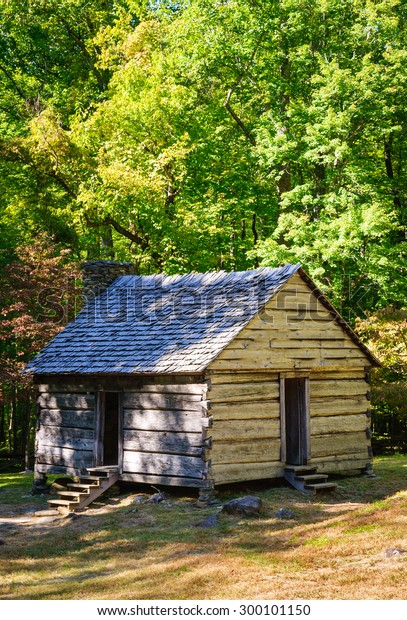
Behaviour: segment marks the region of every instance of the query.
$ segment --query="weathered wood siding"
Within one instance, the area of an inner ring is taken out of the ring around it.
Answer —
[[[278,373],[254,372],[252,373],[224,373],[214,374],[211,378],[211,388],[208,395],[210,399],[213,425],[209,432],[212,438],[211,461],[211,475],[216,484],[223,484],[237,481],[276,477],[282,475],[283,468],[280,459],[279,383]]]
[[[364,371],[372,363],[296,273],[266,306],[210,364],[204,377],[175,375],[128,378],[109,378],[105,389],[123,392],[123,479],[152,484],[167,484],[205,488],[211,485],[246,480],[283,476],[284,466],[281,436],[285,434],[281,423],[280,380],[296,374],[309,377],[310,409],[310,458],[323,471],[364,468],[370,461],[369,388]],[[96,392],[103,379],[95,374],[93,385],[75,389],[75,382],[64,384],[61,378],[45,387],[40,398],[41,409],[37,467],[75,469],[92,464],[92,433],[94,429],[94,396],[86,391]]]
[[[213,426],[212,432],[213,447],[211,455],[212,474],[217,484],[283,475],[284,462],[280,461],[281,442],[279,384],[279,376],[292,373],[309,377],[310,402],[310,444],[311,462],[317,464],[320,471],[329,472],[364,468],[371,459],[369,393],[365,369],[370,363],[366,356],[312,292],[297,273],[289,281],[276,297],[268,303],[264,311],[253,319],[209,366],[207,375],[211,378],[212,388],[209,394],[212,406]]]
[[[368,381],[368,375],[362,370],[340,370],[336,372],[322,371],[314,371],[310,376],[310,418],[311,440],[311,455],[312,463],[317,465],[320,472],[330,472],[365,468],[371,460],[370,405],[370,389]]]
[[[36,470],[40,473],[78,474],[85,468],[94,465],[96,422],[95,416],[96,392],[103,389],[122,392],[123,413],[123,480],[156,484],[167,484],[206,488],[210,486],[209,471],[210,464],[209,457],[210,440],[207,435],[211,420],[207,398],[207,384],[201,381],[194,384],[191,376],[177,378],[168,376],[139,379],[110,378],[103,384],[100,377],[97,381],[59,378],[45,384],[40,384],[38,403],[40,411],[36,441]]]
[[[95,399],[93,394],[82,392],[73,393],[64,391],[63,384],[51,386],[40,384],[39,389],[40,393],[38,399],[39,413],[36,440],[36,472],[41,473],[56,473],[74,475],[80,473],[84,468],[92,466],[93,462],[94,430],[94,405]]]
[[[209,487],[209,469],[207,427],[211,424],[208,408],[206,383],[188,384],[161,384],[158,378],[155,382],[149,382],[133,391],[126,391],[123,398],[124,432],[124,455],[122,479],[145,483],[166,484],[196,487]]]

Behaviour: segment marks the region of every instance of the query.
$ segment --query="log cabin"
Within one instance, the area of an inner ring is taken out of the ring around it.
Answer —
[[[244,481],[285,477],[290,481],[302,473],[317,484],[324,484],[329,473],[355,470],[366,471],[371,467],[370,399],[369,380],[371,368],[380,364],[298,264],[228,273],[222,271],[171,276],[161,275],[143,276],[131,275],[132,264],[101,261],[85,263],[84,288],[88,302],[75,320],[62,330],[26,367],[25,372],[33,373],[38,390],[38,421],[35,470],[37,481],[50,473],[78,476],[106,467],[116,470],[119,481],[198,488],[202,495],[221,485]]]

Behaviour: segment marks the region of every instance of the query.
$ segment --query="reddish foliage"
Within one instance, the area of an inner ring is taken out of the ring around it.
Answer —
[[[19,260],[7,265],[0,279],[1,288],[0,297],[0,349],[2,353],[0,364],[0,382],[21,381],[20,372],[28,361],[40,350],[73,318],[79,309],[80,291],[78,284],[80,275],[78,264],[74,262],[68,251],[57,248],[44,235],[31,245],[16,249]]]

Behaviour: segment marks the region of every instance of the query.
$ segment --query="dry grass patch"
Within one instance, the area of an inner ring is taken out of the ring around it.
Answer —
[[[289,487],[262,485],[220,492],[221,501],[250,492],[260,495],[265,506],[262,516],[256,519],[242,519],[222,514],[218,516],[219,528],[195,527],[205,517],[220,509],[216,507],[205,509],[197,508],[195,498],[172,494],[164,503],[134,505],[134,491],[123,494],[116,490],[78,515],[46,523],[35,517],[25,524],[7,517],[27,518],[27,513],[46,507],[46,498],[32,497],[28,493],[31,483],[30,476],[0,476],[0,536],[2,540],[0,566],[3,575],[0,591],[0,599],[91,599],[95,600],[164,599],[394,599],[407,598],[406,577],[407,553],[387,557],[384,552],[390,548],[407,549],[407,456],[376,459],[375,468],[378,478],[344,477],[338,479],[339,488],[336,495],[309,499]],[[278,520],[274,513],[282,507],[292,510],[296,518],[289,520]]]

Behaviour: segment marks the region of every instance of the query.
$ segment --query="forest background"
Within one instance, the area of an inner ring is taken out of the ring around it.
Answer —
[[[406,288],[407,194],[406,160],[407,156],[407,4],[402,0],[88,0],[0,0],[0,449],[4,455],[24,458],[29,467],[36,410],[31,385],[18,374],[25,364],[80,308],[80,261],[99,258],[132,261],[141,275],[163,271],[169,274],[221,269],[239,270],[298,261],[384,363],[373,378],[373,428],[376,445],[399,450],[407,445],[407,292]]]

